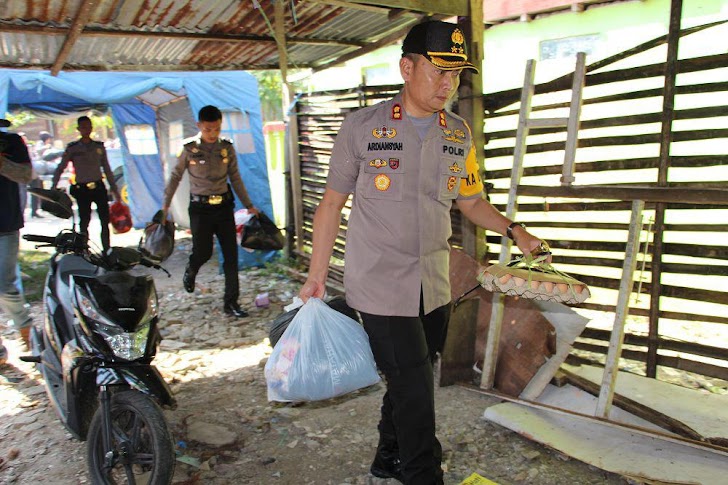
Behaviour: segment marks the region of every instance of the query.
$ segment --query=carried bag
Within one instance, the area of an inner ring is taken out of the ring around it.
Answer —
[[[119,200],[109,206],[109,213],[110,223],[115,234],[120,234],[128,232],[132,227],[132,220],[129,207]]]
[[[241,240],[241,246],[248,249],[267,250],[281,250],[284,246],[285,240],[279,228],[262,211],[256,216],[251,218],[243,224]]]
[[[339,396],[380,382],[367,334],[359,323],[331,308],[318,298],[310,298],[299,310],[274,348],[265,366],[268,401],[295,402],[323,400]]]
[[[270,325],[269,332],[269,337],[270,345],[274,347],[299,311],[301,307],[298,307],[277,316]],[[344,297],[340,296],[335,296],[325,301],[329,307],[343,314],[356,321],[360,320],[358,314],[355,310],[348,306]]]
[[[172,253],[174,249],[174,234],[175,230],[173,221],[162,219],[163,212],[160,209],[154,216],[151,222],[146,225],[143,235],[139,243],[139,250],[148,257],[161,263],[167,259]]]

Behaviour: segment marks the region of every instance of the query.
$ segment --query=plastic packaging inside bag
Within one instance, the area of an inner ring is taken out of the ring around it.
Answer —
[[[319,299],[311,298],[300,309],[288,326],[273,350],[265,366],[265,373],[269,401],[296,402],[325,400],[380,382],[366,332],[359,323],[331,308]]]

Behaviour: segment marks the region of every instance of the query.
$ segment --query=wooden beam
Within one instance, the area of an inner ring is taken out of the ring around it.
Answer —
[[[459,97],[463,100],[459,103],[460,113],[469,123],[472,133],[472,139],[480,171],[484,170],[484,148],[485,144],[484,123],[483,92],[483,48],[484,30],[482,0],[469,0],[470,16],[462,19],[457,19],[463,27],[470,42],[469,51],[469,61],[479,68],[479,72],[465,70],[461,75],[461,85],[459,89]],[[479,256],[487,252],[484,237],[476,237],[479,229],[464,216],[462,222],[463,250],[477,260]]]
[[[561,187],[529,186],[521,185],[518,188],[518,194],[522,196],[552,197],[617,200],[643,200],[647,202],[661,202],[699,204],[728,204],[728,189],[722,189],[685,188],[635,187],[621,187],[617,185],[600,185]]]
[[[429,14],[441,14],[449,16],[469,16],[469,0],[350,0],[347,4],[361,4],[374,5],[391,8],[396,8]]]
[[[673,138],[672,133],[672,125],[674,118],[675,89],[678,61],[678,51],[682,6],[682,0],[671,0],[669,29],[667,37],[667,57],[664,69],[664,87],[658,174],[657,186],[664,187],[668,185],[668,172],[670,164],[670,149]],[[660,290],[659,285],[653,285],[650,295],[650,313],[648,333],[648,354],[646,370],[646,377],[656,377],[657,367],[657,343],[659,320],[660,298]],[[653,238],[652,263],[651,275],[652,281],[661,282],[662,266],[664,224],[666,207],[664,201],[656,205],[654,219],[655,230]]]
[[[153,32],[116,30],[94,27],[86,27],[83,31],[83,37],[97,37],[146,38],[165,39],[235,43],[248,43],[257,42],[273,43],[277,40],[273,36],[255,35],[239,35],[179,32],[163,32],[157,31]],[[4,24],[0,24],[0,32],[17,32],[47,35],[66,35],[68,30],[63,28],[48,26],[24,26]],[[336,45],[356,47],[361,47],[369,44],[361,42],[334,39],[314,38],[299,38],[285,36],[286,44],[329,45]]]
[[[97,0],[84,0],[79,7],[78,11],[61,48],[51,69],[51,75],[55,76],[59,73],[86,25],[93,11],[97,5]]]
[[[636,267],[637,255],[639,251],[642,222],[642,215],[645,204],[643,200],[634,200],[632,204],[632,210],[628,238],[625,251],[624,262],[616,307],[614,324],[611,331],[611,336],[607,355],[595,415],[604,418],[609,417],[614,395],[625,331],[625,325],[629,310],[630,297],[633,289],[634,275]]]

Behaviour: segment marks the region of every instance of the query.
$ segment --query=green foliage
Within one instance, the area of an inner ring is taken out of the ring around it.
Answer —
[[[17,130],[25,124],[32,122],[36,120],[36,116],[29,112],[22,111],[14,114],[7,113],[5,117],[7,119],[12,123],[12,128],[15,132]]]
[[[27,302],[41,301],[45,279],[48,269],[48,261],[51,255],[47,252],[28,250],[24,250],[19,252],[18,258],[21,270],[24,276],[27,275],[28,278],[24,277],[23,279],[24,295]]]
[[[268,121],[283,120],[283,83],[280,71],[276,70],[264,70],[262,71],[251,71],[251,74],[258,80],[258,90],[261,101],[263,120]],[[298,91],[303,89],[303,82],[292,83],[292,91]]]

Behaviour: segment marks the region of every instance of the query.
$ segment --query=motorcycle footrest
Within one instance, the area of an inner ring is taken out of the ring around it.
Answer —
[[[25,356],[20,356],[19,359],[24,362],[35,363],[41,363],[41,356],[27,355]]]

